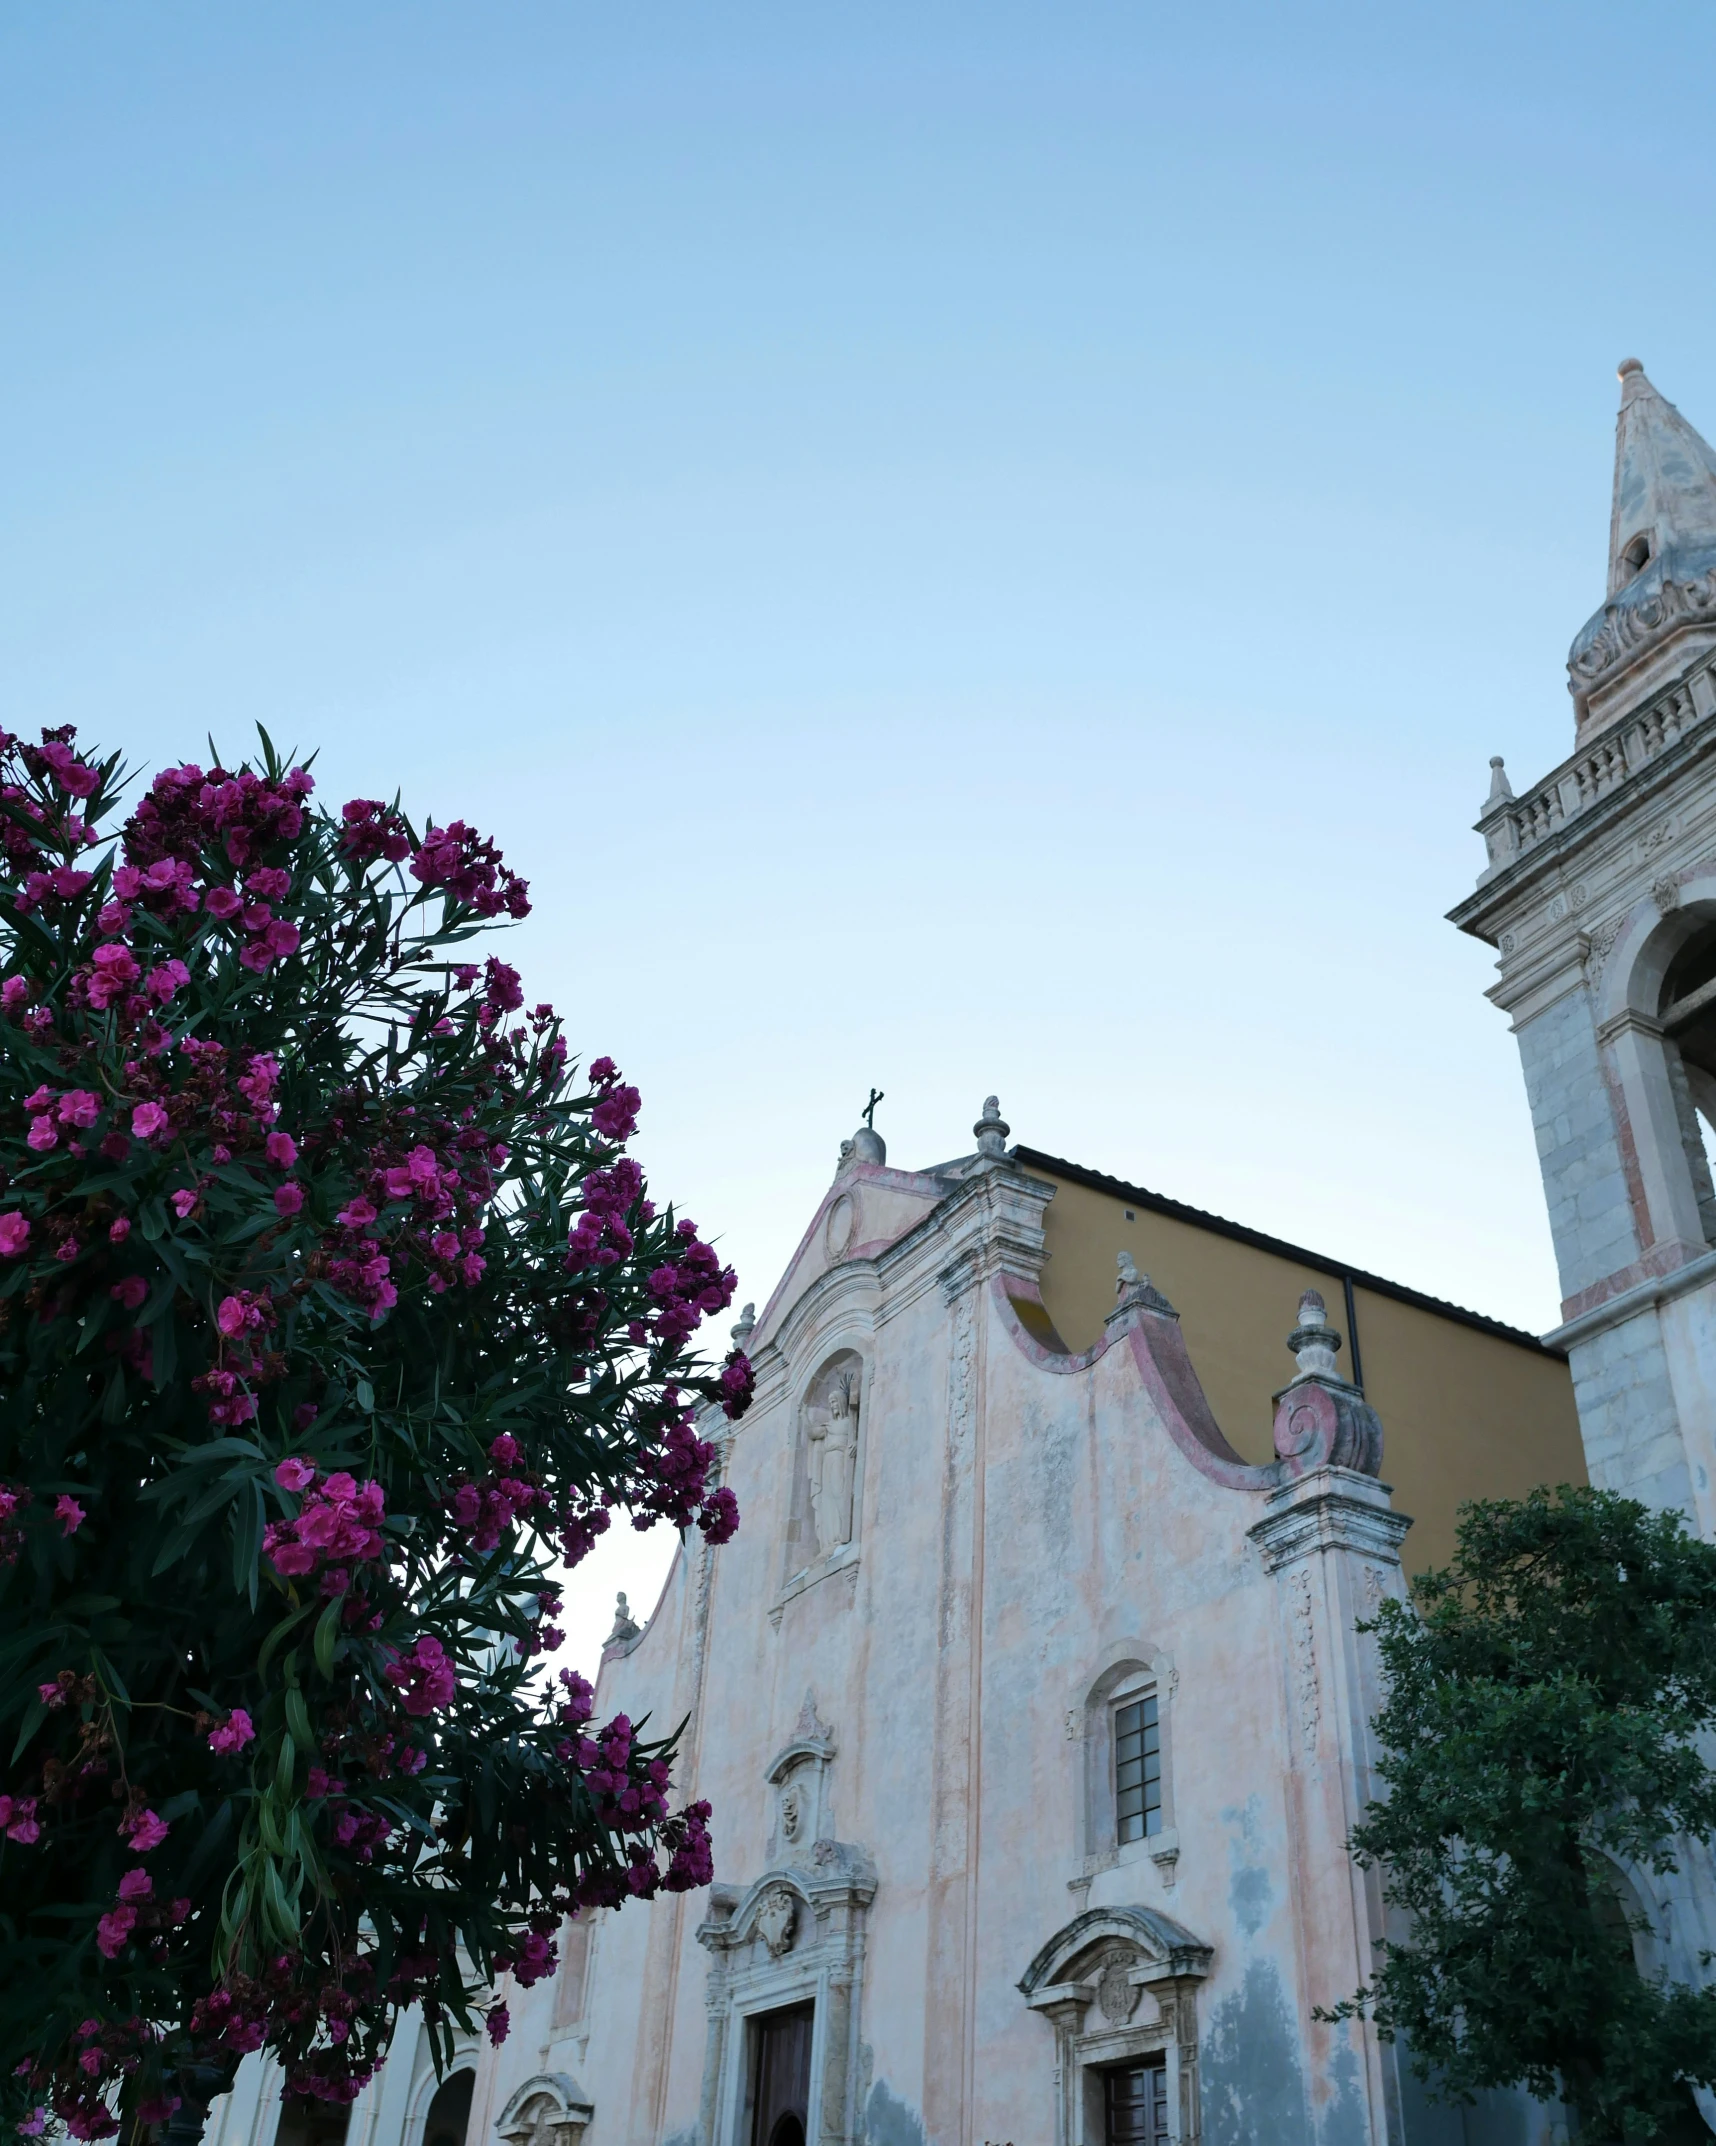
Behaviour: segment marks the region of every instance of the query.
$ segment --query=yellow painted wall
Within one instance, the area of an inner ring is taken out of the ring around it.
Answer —
[[[1453,1550],[1456,1508],[1470,1498],[1521,1496],[1535,1484],[1586,1481],[1570,1376],[1564,1361],[1365,1288],[1354,1291],[1366,1395],[1381,1417],[1384,1441],[1383,1479],[1394,1487],[1396,1508],[1415,1519],[1402,1553],[1409,1573],[1446,1562]],[[1140,1206],[1127,1222],[1125,1200],[1032,1167],[1032,1174],[1052,1179],[1057,1189],[1045,1215],[1048,1261],[1042,1282],[1045,1306],[1067,1348],[1077,1352],[1094,1343],[1115,1297],[1116,1253],[1127,1249],[1178,1311],[1191,1357],[1223,1433],[1247,1462],[1272,1460],[1272,1397],[1296,1371],[1285,1341],[1306,1287],[1322,1291],[1334,1326],[1346,1332],[1340,1277]]]

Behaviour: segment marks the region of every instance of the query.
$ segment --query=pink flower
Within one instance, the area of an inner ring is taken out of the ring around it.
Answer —
[[[152,1892],[152,1879],[147,1871],[139,1867],[127,1871],[121,1878],[118,1889],[118,1898],[122,1901],[133,1902],[151,1897]]]
[[[242,1333],[252,1324],[249,1307],[242,1296],[232,1295],[222,1300],[217,1309],[217,1325],[221,1333],[230,1338]]]
[[[40,1828],[37,1816],[37,1799],[33,1797],[14,1798],[8,1795],[0,1795],[0,1831],[4,1831],[6,1837],[22,1845],[32,1845],[39,1839]]]
[[[16,2131],[21,2137],[39,2137],[45,2133],[47,2114],[45,2106],[38,2105],[29,2115],[17,2124]]]
[[[112,1909],[101,1918],[97,1926],[97,1941],[99,1949],[109,1959],[115,1958],[126,1946],[137,1918],[135,1907],[123,1905]]]
[[[230,887],[217,886],[208,890],[204,898],[204,906],[208,914],[223,922],[239,914],[243,906],[241,899]]]
[[[301,937],[299,927],[287,919],[277,919],[267,925],[263,941],[271,954],[278,958],[290,956],[298,950]]]
[[[121,997],[139,980],[139,967],[129,948],[118,942],[109,942],[97,947],[92,957],[92,968],[88,988],[90,1005],[99,1009],[108,1006]]]
[[[134,1813],[121,1823],[121,1833],[134,1853],[145,1854],[162,1844],[168,1837],[170,1828],[152,1809],[145,1809]]]
[[[510,2030],[510,2019],[507,2006],[503,2004],[495,2007],[487,2014],[486,2030],[492,2045],[498,2047],[505,2041]]]
[[[274,1472],[274,1479],[279,1486],[292,1493],[302,1492],[315,1482],[316,1471],[313,1465],[301,1457],[287,1457],[279,1463]]]
[[[269,1163],[280,1169],[290,1169],[297,1160],[298,1152],[296,1142],[288,1132],[276,1130],[269,1133],[265,1143],[265,1150]]]
[[[225,1722],[210,1732],[208,1739],[210,1749],[218,1754],[225,1755],[235,1754],[256,1737],[251,1718],[244,1708],[234,1708]]]
[[[131,1131],[137,1137],[147,1139],[153,1138],[168,1130],[170,1122],[167,1111],[160,1103],[146,1102],[136,1107],[132,1112]]]
[[[298,1214],[302,1208],[305,1196],[303,1187],[294,1181],[277,1186],[273,1196],[275,1207],[280,1217],[288,1219]]]
[[[182,1221],[188,1219],[196,1209],[199,1203],[199,1193],[194,1189],[180,1189],[170,1194],[170,1202],[178,1218]]]
[[[134,1311],[142,1305],[148,1294],[148,1284],[144,1277],[131,1274],[110,1288],[110,1297],[123,1305],[126,1309]]]
[[[94,1124],[101,1108],[100,1097],[89,1091],[71,1090],[59,1100],[58,1118],[63,1125],[85,1128]]]
[[[26,1247],[30,1232],[30,1222],[21,1212],[10,1211],[0,1215],[0,1257],[13,1258],[20,1256]]]
[[[364,1227],[376,1219],[377,1211],[370,1201],[360,1195],[352,1200],[347,1207],[339,1212],[336,1219],[346,1227],[355,1229]]]
[[[59,1135],[52,1118],[45,1114],[32,1118],[26,1144],[34,1151],[43,1152],[53,1149],[58,1143]]]
[[[147,991],[159,1002],[165,1004],[175,996],[178,990],[189,984],[190,973],[184,961],[174,958],[158,965],[150,971],[146,980]]]
[[[423,1718],[451,1702],[457,1688],[456,1667],[435,1635],[422,1635],[411,1650],[395,1657],[384,1669],[385,1678],[404,1693],[401,1703],[406,1714]]]
[[[64,1536],[69,1538],[78,1531],[87,1516],[85,1511],[70,1494],[62,1494],[57,1497],[54,1512],[57,1519],[61,1522]]]

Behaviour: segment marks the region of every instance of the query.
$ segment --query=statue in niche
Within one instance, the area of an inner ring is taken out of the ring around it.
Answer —
[[[858,1380],[855,1372],[841,1371],[833,1374],[822,1407],[812,1415],[808,1428],[808,1474],[813,1527],[819,1555],[825,1556],[851,1540],[857,1433]]]

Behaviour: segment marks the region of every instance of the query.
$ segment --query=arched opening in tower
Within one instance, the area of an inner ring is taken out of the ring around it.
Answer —
[[[1669,1072],[1706,1241],[1716,1243],[1716,1024],[1716,922],[1699,928],[1678,951],[1666,973],[1658,1006],[1665,1038]]]

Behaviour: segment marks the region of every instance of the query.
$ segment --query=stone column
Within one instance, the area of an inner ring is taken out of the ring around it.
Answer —
[[[1268,1495],[1265,1516],[1249,1530],[1276,1582],[1291,1766],[1286,1777],[1291,1893],[1299,1929],[1304,2043],[1325,2093],[1334,2093],[1333,2060],[1348,2035],[1358,2056],[1369,2146],[1399,2146],[1401,2133],[1393,2056],[1366,2025],[1329,2028],[1309,2016],[1352,1996],[1370,1978],[1384,1925],[1379,1881],[1353,1863],[1346,1843],[1375,1789],[1371,1721],[1382,1696],[1374,1641],[1356,1630],[1386,1596],[1404,1593],[1398,1548],[1411,1522],[1393,1512],[1387,1487],[1352,1469],[1330,1466],[1307,1473]]]

